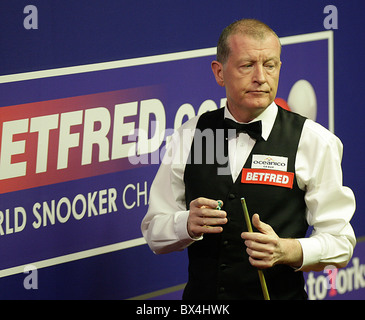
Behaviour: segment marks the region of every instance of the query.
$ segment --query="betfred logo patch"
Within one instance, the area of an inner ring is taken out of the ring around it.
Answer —
[[[274,170],[256,169],[249,169],[243,168],[242,172],[241,183],[256,184],[270,185],[288,188],[292,189],[293,185],[294,177],[294,173],[290,172],[286,172]]]

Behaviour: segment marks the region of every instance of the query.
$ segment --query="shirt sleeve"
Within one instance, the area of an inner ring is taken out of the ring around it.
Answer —
[[[355,198],[351,189],[343,185],[341,164],[343,147],[340,140],[326,129],[311,120],[306,120],[299,144],[296,162],[296,174],[299,187],[305,191],[305,200],[307,208],[306,218],[313,231],[309,238],[298,239],[302,247],[303,255],[303,263],[300,269],[305,271],[312,270],[317,271],[321,270],[327,265],[332,265],[336,267],[344,267],[351,258],[356,242],[356,238],[350,222],[355,210]]]
[[[185,185],[183,179],[186,161],[188,157],[197,121],[197,117],[188,121],[173,134],[167,146],[165,155],[151,187],[149,199],[149,207],[146,215],[142,221],[141,226],[142,233],[152,251],[157,254],[169,253],[169,252],[182,250],[198,239],[194,239],[189,236],[187,229],[187,223],[189,212],[186,207],[185,198]]]

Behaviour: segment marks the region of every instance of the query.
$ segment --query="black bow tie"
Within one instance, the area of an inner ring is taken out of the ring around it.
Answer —
[[[226,130],[227,129],[235,129],[237,134],[241,132],[247,133],[252,138],[258,141],[261,137],[262,131],[262,125],[261,121],[258,121],[247,124],[241,124],[234,121],[230,119],[225,118],[224,121]]]

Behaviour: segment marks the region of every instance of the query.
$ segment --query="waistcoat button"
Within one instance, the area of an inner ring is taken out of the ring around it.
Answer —
[[[226,269],[228,266],[228,265],[223,263],[223,264],[220,265],[220,270],[222,270],[222,271]]]

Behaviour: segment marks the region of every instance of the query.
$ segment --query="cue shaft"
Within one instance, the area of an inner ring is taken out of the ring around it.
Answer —
[[[263,294],[265,300],[270,300],[270,299],[266,283],[264,275],[262,271],[263,270],[258,269],[258,273],[261,286]],[[253,231],[251,223],[250,218],[247,207],[246,202],[244,198],[241,198],[241,202],[243,210],[246,223],[248,231],[250,232],[254,232]]]

